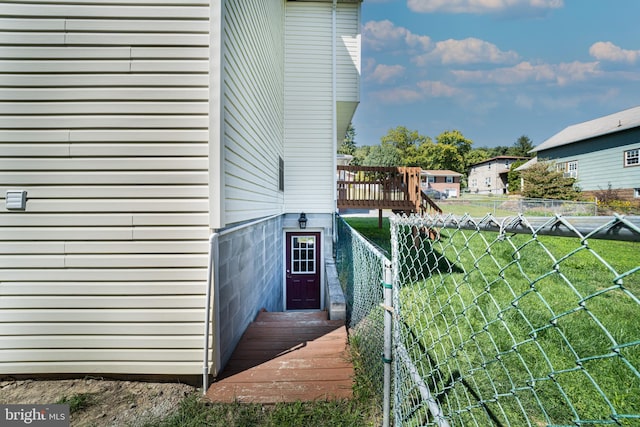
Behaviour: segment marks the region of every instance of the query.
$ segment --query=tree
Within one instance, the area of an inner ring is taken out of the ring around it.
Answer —
[[[459,155],[464,156],[470,151],[473,143],[470,139],[465,138],[461,132],[457,130],[453,130],[451,131],[445,131],[440,134],[436,137],[436,142],[439,144],[443,144],[453,146],[456,148]]]
[[[368,154],[364,159],[362,163],[363,166],[398,166],[402,165],[402,158],[398,149],[389,143],[382,143],[381,145],[373,146],[370,149]]]
[[[522,190],[522,195],[531,198],[545,198],[563,200],[577,200],[580,195],[580,191],[575,185],[575,178],[565,177],[563,171],[557,171],[554,164],[548,162],[540,161],[520,173],[524,181],[524,186]]]
[[[520,166],[527,162],[527,160],[518,160],[512,164],[509,171],[507,177],[509,193],[513,193],[521,191],[521,172],[515,170]]]
[[[525,135],[521,135],[518,139],[510,149],[510,155],[517,156],[526,157],[530,157],[529,153],[533,148],[533,144],[530,138]]]
[[[465,170],[468,170],[471,166],[484,161],[492,157],[489,152],[487,148],[478,148],[470,150],[465,156],[464,160],[465,162]]]
[[[381,144],[390,144],[397,149],[398,149],[403,157],[409,147],[417,147],[423,143],[429,141],[428,137],[419,134],[418,130],[410,130],[403,126],[398,126],[394,129],[389,129],[386,135],[381,138]]]
[[[443,169],[456,171],[462,173],[466,173],[466,168],[465,157],[471,150],[472,141],[464,137],[461,132],[457,130],[443,132],[436,137],[436,144],[432,147],[433,165],[433,169]]]
[[[353,165],[363,165],[364,160],[368,156],[370,151],[372,147],[370,146],[360,146],[355,149],[353,156],[354,156],[350,164]]]
[[[347,129],[345,136],[343,140],[338,148],[338,154],[354,155],[356,150],[356,144],[355,139],[356,133],[355,129],[351,123],[350,123]]]

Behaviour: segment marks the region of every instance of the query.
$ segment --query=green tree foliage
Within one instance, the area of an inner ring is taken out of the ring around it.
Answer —
[[[524,187],[522,190],[522,195],[531,198],[544,198],[564,200],[575,200],[579,199],[580,191],[575,185],[576,180],[574,178],[564,177],[563,172],[555,170],[555,165],[552,163],[541,161],[521,172],[521,175],[524,180]]]
[[[451,170],[464,173],[467,167],[465,158],[471,151],[472,141],[464,136],[460,131],[456,130],[442,132],[436,138],[436,143],[433,147],[432,153],[433,159],[433,164],[432,169],[438,169]]]
[[[525,135],[521,135],[514,144],[509,151],[509,155],[526,157],[530,157],[529,151],[533,150],[533,144],[530,138]]]
[[[390,144],[402,153],[405,153],[409,147],[417,147],[426,142],[429,138],[419,134],[418,130],[410,130],[403,126],[398,126],[394,129],[389,129],[386,135],[381,138],[381,144]]]
[[[353,156],[355,156],[354,157],[350,164],[353,165],[363,165],[366,158],[368,156],[372,146],[360,146],[355,149]]]
[[[479,148],[475,149],[471,149],[465,157],[465,169],[469,169],[470,166],[475,164],[480,163],[493,157],[487,148]]]
[[[508,188],[510,193],[518,193],[521,189],[521,172],[514,170],[523,164],[527,162],[527,160],[520,160],[513,163],[510,168],[507,178],[508,182]]]
[[[373,146],[370,149],[368,154],[364,159],[362,165],[365,166],[402,166],[402,159],[400,151],[390,143],[382,143],[381,145]]]
[[[351,123],[350,123],[347,129],[347,131],[343,140],[338,148],[338,154],[354,155],[356,150],[356,144],[355,139],[356,133],[355,129]]]

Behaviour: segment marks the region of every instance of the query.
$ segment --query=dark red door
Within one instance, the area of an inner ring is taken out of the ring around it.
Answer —
[[[287,232],[286,237],[287,242],[286,257],[286,310],[307,309],[320,309],[320,295],[321,289],[320,276],[320,233],[308,232]]]

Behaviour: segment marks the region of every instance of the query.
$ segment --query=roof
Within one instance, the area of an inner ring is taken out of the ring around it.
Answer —
[[[487,163],[500,161],[503,160],[528,160],[529,158],[530,157],[510,156],[498,156],[470,165],[471,167]]]
[[[525,170],[529,168],[538,162],[538,158],[536,156],[525,163],[515,169],[515,171],[521,171]]]
[[[640,106],[639,106],[596,119],[569,126],[531,150],[531,152],[537,152],[577,142],[596,137],[614,133],[634,128],[640,126]]]
[[[423,175],[440,176],[462,176],[462,174],[454,171],[448,170],[422,170],[421,174]]]

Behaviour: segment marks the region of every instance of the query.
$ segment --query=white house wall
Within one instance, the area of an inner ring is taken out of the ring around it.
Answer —
[[[101,0],[56,2],[43,0],[26,3],[5,3],[0,21],[2,50],[0,100],[0,375],[49,373],[200,374],[202,367],[202,342],[209,228],[208,176],[209,76],[209,7],[207,2]],[[25,211],[7,211],[4,198],[6,190],[27,190],[28,199]]]
[[[229,0],[224,3],[223,41],[223,83],[224,195],[224,225],[283,212],[284,193],[279,190],[279,158],[284,158],[283,136],[284,132],[284,120],[283,83],[284,76],[283,23],[284,3],[280,0]]]
[[[335,167],[335,142],[343,137],[359,99],[359,66],[360,62],[359,3],[338,3],[336,14],[336,105],[333,98],[332,4],[328,2],[291,2],[286,2],[285,39],[285,201],[287,212],[330,213],[335,210],[334,193]],[[334,130],[334,116],[338,110],[339,104],[341,117]]]

